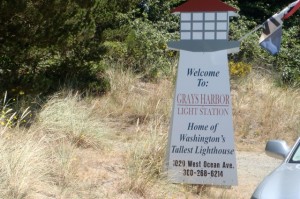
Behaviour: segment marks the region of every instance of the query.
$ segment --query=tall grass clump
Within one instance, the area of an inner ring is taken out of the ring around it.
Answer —
[[[101,107],[97,108],[103,113],[100,113],[111,117],[118,118],[125,121],[134,123],[138,122],[141,123],[150,121],[151,117],[159,117],[166,122],[168,122],[169,117],[171,109],[172,100],[173,86],[172,81],[165,79],[161,79],[159,83],[155,83],[143,82],[140,76],[134,75],[132,71],[128,70],[117,69],[113,69],[108,72],[111,86],[111,92],[104,98],[100,100]]]
[[[51,166],[52,172],[53,181],[56,186],[57,191],[57,195],[58,195],[63,198],[68,198],[72,196],[77,192],[76,188],[78,185],[78,179],[77,177],[78,167],[76,150],[76,146],[65,139],[61,139],[58,143],[51,146],[51,153],[53,154],[51,158],[52,164]]]
[[[164,177],[164,162],[167,140],[166,126],[160,123],[159,118],[156,120],[150,121],[146,129],[137,132],[134,141],[128,145],[125,157],[125,165],[126,175],[124,181],[120,185],[122,186],[121,191],[132,192],[142,197],[151,198],[151,192],[154,192],[153,187],[161,183]],[[156,189],[155,191],[155,195],[158,196],[162,190]]]
[[[72,94],[71,92],[66,95],[59,96],[60,94],[55,95],[45,104],[40,113],[38,117],[38,122],[40,126],[42,126],[47,134],[58,140],[62,139],[66,139],[78,147],[82,147],[84,148],[91,147],[96,149],[101,147],[101,139],[104,138],[104,129],[102,123],[100,122],[101,118],[93,117],[93,106],[83,100],[78,93]]]
[[[50,185],[50,170],[48,169],[49,161],[48,163],[49,157],[44,142],[46,137],[42,136],[38,136],[36,131],[21,127],[26,125],[31,116],[31,112],[29,107],[25,109],[22,108],[18,100],[9,98],[6,91],[0,101],[0,180],[0,198],[31,198],[36,196],[39,191],[49,189]]]
[[[48,166],[50,165],[49,159],[49,155],[44,144],[44,138],[36,138],[35,132],[24,131],[22,132],[15,129],[10,129],[5,132],[6,133],[1,135],[0,144],[0,151],[1,149],[0,158],[0,198],[14,199],[29,198],[38,198],[39,192],[43,192],[47,194],[51,194],[51,179],[50,175],[51,171]]]

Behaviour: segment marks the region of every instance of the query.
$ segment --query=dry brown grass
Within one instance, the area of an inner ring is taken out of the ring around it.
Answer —
[[[149,120],[154,117],[161,117],[161,121],[168,122],[168,117],[171,110],[170,109],[172,102],[173,85],[171,80],[166,79],[162,80],[158,83],[146,83],[140,80],[138,76],[132,74],[130,70],[125,71],[121,70],[110,70],[109,74],[111,81],[110,81],[112,90],[109,94],[98,101],[98,109],[100,110],[101,114],[111,118],[116,118],[127,122],[136,123],[142,123]]]
[[[68,93],[64,93],[58,94],[54,96],[46,103],[38,116],[38,121],[43,127],[45,131],[48,135],[53,137],[58,140],[61,139],[66,139],[70,141],[75,145],[79,147],[92,147],[96,149],[101,147],[98,141],[106,132],[103,131],[103,125],[100,118],[94,117],[92,116],[94,108],[91,104],[81,98],[81,96],[77,93],[73,94],[70,92]]]
[[[164,176],[164,159],[166,150],[167,136],[166,130],[167,130],[166,126],[156,121],[149,121],[149,124],[143,128],[146,128],[135,133],[135,137],[131,144],[127,147],[127,151],[125,155],[125,164],[126,174],[124,180],[120,183],[121,191],[128,191],[133,192],[137,194],[142,197],[150,198],[153,186],[161,181]],[[156,195],[157,198],[159,192],[157,190]]]
[[[44,106],[36,118],[36,122],[28,128],[22,128],[18,126],[11,128],[7,125],[0,128],[0,148],[1,152],[0,159],[0,198],[84,198],[92,197],[90,193],[78,188],[81,184],[79,180],[78,171],[78,152],[87,148],[93,149],[95,151],[101,150],[104,151],[109,149],[105,136],[108,132],[99,118],[93,116],[93,108],[91,104],[81,98],[76,94],[67,93],[54,95]]]
[[[164,173],[164,163],[174,87],[172,79],[164,79],[157,83],[145,83],[129,71],[112,70],[108,73],[111,79],[112,91],[101,98],[82,97],[77,93],[63,91],[47,101],[37,116],[36,122],[26,129],[20,127],[12,128],[0,127],[0,198],[59,198],[63,199],[72,198],[125,198],[217,198],[237,198],[230,188],[204,186],[199,189],[195,186],[189,185],[175,185],[168,182]],[[300,90],[279,88],[274,85],[271,76],[254,72],[245,79],[232,81],[232,92],[235,132],[238,145],[250,144],[255,147],[258,142],[261,146],[263,140],[281,138],[291,142],[299,136],[300,118]]]
[[[3,134],[0,140],[0,151],[1,149],[0,158],[0,198],[9,198],[13,199],[18,198],[31,198],[35,196],[46,187],[50,187],[49,181],[51,181],[49,167],[49,157],[45,150],[44,142],[44,138],[34,139],[35,132],[26,133],[22,131],[15,131],[8,131]]]
[[[232,96],[233,100],[234,120],[235,132],[241,142],[256,143],[270,139],[284,139],[291,143],[293,143],[300,133],[300,90],[276,87],[272,79],[271,75],[254,72],[240,82],[233,82]]]

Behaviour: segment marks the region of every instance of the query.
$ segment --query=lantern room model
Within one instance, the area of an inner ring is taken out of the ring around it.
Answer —
[[[197,52],[209,52],[227,49],[238,49],[241,42],[235,41],[228,41],[229,23],[230,17],[234,16],[238,16],[236,13],[236,9],[218,0],[190,0],[178,7],[171,11],[176,14],[180,13],[180,41],[173,41],[168,43],[168,45],[171,49],[192,51]]]
[[[228,13],[226,12],[219,13],[213,12],[208,12],[204,13],[200,12],[201,13],[181,13],[181,40],[227,40],[228,20]]]

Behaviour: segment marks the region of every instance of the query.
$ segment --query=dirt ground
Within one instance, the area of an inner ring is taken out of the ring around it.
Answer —
[[[261,152],[237,151],[238,177],[238,186],[232,188],[232,190],[236,199],[249,199],[254,191],[256,187],[263,179],[266,176],[275,168],[281,163],[281,160],[276,159],[269,157],[262,151]]]

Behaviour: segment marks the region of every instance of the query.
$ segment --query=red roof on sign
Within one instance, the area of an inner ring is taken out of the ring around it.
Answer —
[[[237,9],[231,6],[226,4],[223,2],[219,0],[188,0],[188,1],[178,7],[174,8],[171,12],[200,12],[219,11],[237,11]]]

